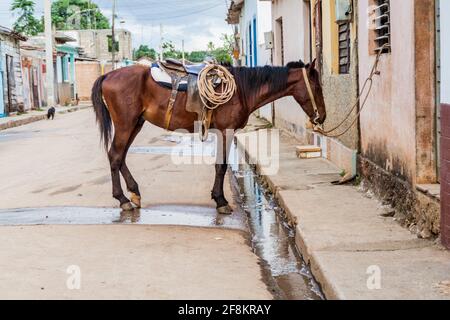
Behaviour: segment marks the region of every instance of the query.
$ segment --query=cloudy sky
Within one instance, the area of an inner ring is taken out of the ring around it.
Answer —
[[[133,33],[133,44],[136,48],[140,43],[147,44],[157,49],[160,39],[160,24],[163,24],[163,36],[165,40],[171,40],[177,48],[181,49],[181,41],[185,39],[185,47],[187,51],[198,50],[205,50],[209,41],[220,44],[221,35],[225,33],[232,34],[231,27],[224,21],[226,14],[226,8],[230,0],[117,0],[117,13],[122,27],[129,30]],[[11,27],[15,19],[9,10],[12,0],[0,0],[0,25]],[[110,18],[112,10],[112,0],[91,0],[99,6],[105,15]],[[36,15],[40,17],[43,13],[43,0],[35,0],[36,6]]]

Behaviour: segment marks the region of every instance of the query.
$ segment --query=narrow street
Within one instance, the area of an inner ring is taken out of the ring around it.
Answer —
[[[175,165],[167,151],[178,142],[166,132],[147,123],[136,140],[128,158],[129,167],[140,185],[143,198],[143,209],[123,215],[111,195],[109,167],[106,155],[100,145],[93,113],[91,109],[64,115],[58,115],[54,121],[43,121],[0,132],[0,156],[3,162],[0,172],[2,178],[0,212],[0,298],[46,298],[191,299],[266,299],[280,298],[317,299],[312,282],[300,274],[307,275],[282,228],[274,213],[260,220],[250,221],[252,233],[247,224],[247,212],[251,218],[252,206],[239,200],[239,194],[244,192],[230,173],[225,184],[227,196],[236,212],[231,217],[217,217],[210,191],[214,176],[214,167],[210,165]],[[79,271],[79,287],[73,288],[69,285],[73,270]],[[251,172],[245,171],[240,176],[251,176]]]

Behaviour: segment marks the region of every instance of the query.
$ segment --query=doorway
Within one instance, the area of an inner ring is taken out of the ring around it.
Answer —
[[[14,60],[12,56],[8,55],[6,55],[6,59],[7,91],[7,101],[8,103],[6,109],[6,113],[8,114],[12,112],[16,111],[13,104],[13,91],[15,87],[14,65]]]

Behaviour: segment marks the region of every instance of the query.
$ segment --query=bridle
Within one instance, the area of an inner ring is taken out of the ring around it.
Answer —
[[[318,125],[319,124],[318,122],[320,119],[320,115],[315,99],[311,86],[307,72],[306,68],[302,68],[303,75],[306,86],[315,114],[314,119],[312,119],[312,121],[314,125]]]

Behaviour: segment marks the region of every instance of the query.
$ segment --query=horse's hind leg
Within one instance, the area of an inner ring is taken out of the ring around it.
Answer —
[[[137,208],[141,208],[141,196],[138,185],[128,168],[126,162],[126,157],[129,149],[134,140],[141,130],[145,122],[145,120],[141,117],[140,117],[137,124],[132,133],[127,144],[127,146],[124,153],[122,165],[120,169],[126,183],[128,191],[131,192],[131,201]]]
[[[220,162],[215,165],[216,172],[214,185],[211,194],[212,198],[216,203],[217,212],[220,214],[232,214],[233,211],[225,197],[224,192],[224,181],[228,166],[227,162],[230,149],[232,141],[233,141],[232,137],[228,136],[224,133],[222,133],[222,137],[223,143],[221,152],[218,152],[218,159],[216,159]]]
[[[129,199],[125,197],[121,186],[120,177],[120,170],[124,161],[125,151],[126,151],[128,142],[134,128],[132,125],[128,130],[120,129],[122,130],[117,129],[110,149],[108,153],[111,168],[111,172],[113,189],[113,197],[119,201],[122,209],[128,211],[134,209]]]

